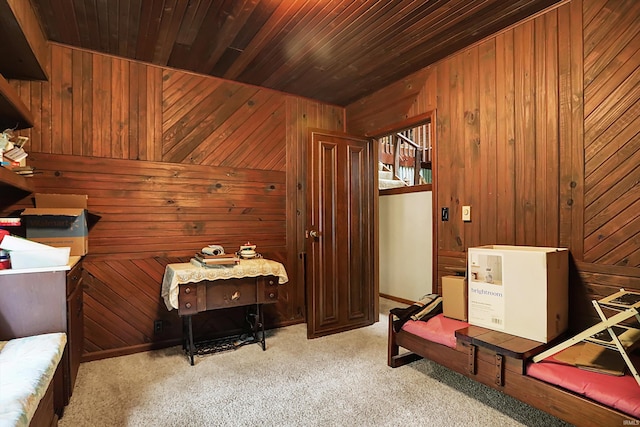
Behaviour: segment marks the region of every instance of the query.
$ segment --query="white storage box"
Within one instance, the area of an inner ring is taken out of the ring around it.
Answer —
[[[1,240],[0,249],[8,250],[12,269],[18,269],[37,268],[65,266],[69,263],[70,247],[57,248],[42,244],[18,237],[10,236],[6,236]]]
[[[556,248],[492,245],[468,249],[468,276],[469,298],[468,315],[470,324],[504,332],[513,335],[545,343],[558,336],[568,328],[568,250],[564,248]]]

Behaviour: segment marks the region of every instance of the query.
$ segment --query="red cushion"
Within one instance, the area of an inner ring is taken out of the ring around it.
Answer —
[[[552,356],[537,363],[529,363],[527,370],[527,375],[558,386],[589,398],[600,403],[636,417],[640,417],[640,386],[636,381],[633,376],[628,373],[623,376],[614,376],[585,370],[560,362]],[[632,357],[635,367],[640,366],[640,358]]]
[[[412,334],[416,335],[429,341],[435,342],[455,349],[456,343],[455,331],[470,326],[465,322],[445,317],[443,314],[439,314],[426,321],[417,321],[409,320],[403,325],[402,329]]]

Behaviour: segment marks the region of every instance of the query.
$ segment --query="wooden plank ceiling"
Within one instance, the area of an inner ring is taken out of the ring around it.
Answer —
[[[82,48],[269,88],[338,105],[345,106],[446,56],[561,0],[433,0],[427,1],[399,0],[212,0],[32,0],[49,40]]]

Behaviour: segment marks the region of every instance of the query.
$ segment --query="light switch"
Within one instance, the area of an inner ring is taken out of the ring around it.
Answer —
[[[443,207],[441,211],[441,217],[442,221],[448,221],[449,219],[449,208],[447,207]]]
[[[470,221],[471,221],[471,206],[463,206],[462,209],[462,220],[467,222]]]

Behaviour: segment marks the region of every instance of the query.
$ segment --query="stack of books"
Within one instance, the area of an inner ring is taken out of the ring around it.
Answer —
[[[30,166],[14,166],[9,168],[14,172],[19,175],[26,176],[32,176],[36,173],[35,172],[34,168]]]
[[[222,266],[235,265],[239,263],[240,259],[234,254],[211,255],[200,252],[195,254],[194,258],[197,262],[203,266],[207,267]]]
[[[5,158],[13,162],[19,162],[27,157],[28,155],[24,150],[22,147],[15,147],[3,153],[3,154]]]

